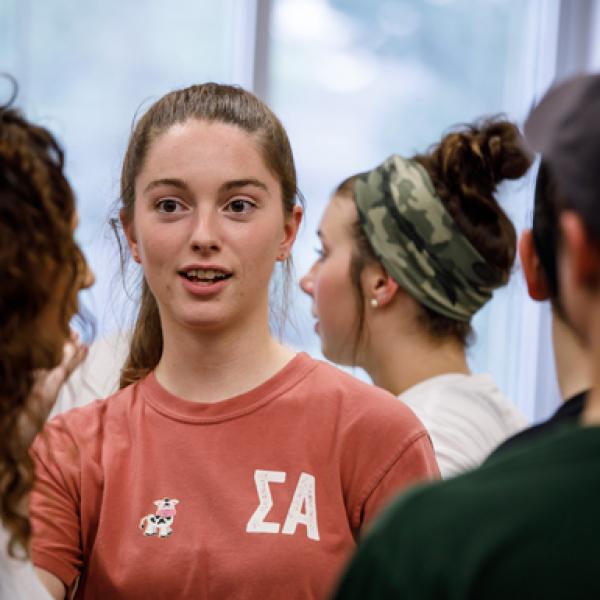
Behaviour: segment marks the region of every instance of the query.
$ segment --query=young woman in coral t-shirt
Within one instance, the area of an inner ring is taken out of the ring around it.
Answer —
[[[206,83],[167,94],[150,108],[133,131],[122,169],[120,221],[131,256],[143,271],[140,309],[118,394],[65,414],[52,421],[34,451],[39,480],[30,505],[34,532],[32,557],[55,598],[63,598],[77,586],[76,598],[323,598],[328,593],[364,525],[393,493],[416,481],[439,475],[428,435],[413,413],[389,395],[280,344],[269,328],[269,285],[276,262],[287,265],[301,218],[292,153],[285,131],[273,113],[254,95],[234,87]]]

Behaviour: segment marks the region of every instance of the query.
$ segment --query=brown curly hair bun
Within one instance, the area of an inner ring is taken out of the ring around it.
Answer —
[[[431,147],[427,153],[414,156],[413,160],[419,162],[427,171],[439,196],[459,228],[486,260],[500,271],[499,286],[505,284],[509,279],[516,255],[516,233],[512,223],[498,202],[495,195],[499,184],[505,180],[514,180],[523,176],[531,165],[533,157],[526,149],[520,131],[514,123],[500,118],[490,118],[476,123],[464,125],[444,136],[439,143]],[[431,336],[438,337],[452,336],[465,345],[471,333],[471,326],[442,316],[422,306],[421,323]]]
[[[511,221],[498,203],[495,196],[498,185],[504,180],[513,180],[522,177],[531,165],[532,157],[524,148],[522,136],[515,124],[505,120],[488,119],[479,123],[466,125],[448,134],[426,154],[417,155],[413,158],[426,168],[440,197],[461,230],[487,261],[502,271],[502,284],[508,280],[516,254],[516,233]]]

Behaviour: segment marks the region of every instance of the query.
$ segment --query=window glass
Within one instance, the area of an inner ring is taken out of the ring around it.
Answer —
[[[131,307],[123,295],[116,246],[106,225],[110,209],[118,199],[120,166],[134,117],[169,90],[207,80],[230,81],[238,58],[233,53],[235,37],[235,1],[183,0],[168,6],[160,0],[146,0],[141,4],[135,0],[78,1],[58,0],[43,2],[28,0],[3,0],[0,4],[0,70],[16,76],[20,89],[17,103],[32,118],[49,127],[59,138],[66,152],[67,172],[76,192],[80,214],[79,238],[96,275],[96,283],[84,302],[97,318],[99,337],[121,326]]]
[[[318,222],[332,189],[349,175],[369,169],[393,153],[408,155],[425,150],[453,125],[504,112],[512,120],[522,121],[532,103],[537,69],[536,43],[543,3],[514,0],[408,0],[404,1],[342,0],[274,0],[270,44],[270,102],[288,129],[299,167],[300,184],[307,201],[305,226],[296,249],[296,269],[300,276],[313,262]],[[504,392],[514,397],[518,377],[514,345],[518,343],[526,295],[517,266],[513,279],[475,319],[476,341],[468,355],[474,371],[492,372]],[[531,178],[503,186],[498,196],[519,230],[531,215]],[[286,334],[291,343],[319,354],[319,340],[313,332],[309,299],[297,292],[294,326]]]

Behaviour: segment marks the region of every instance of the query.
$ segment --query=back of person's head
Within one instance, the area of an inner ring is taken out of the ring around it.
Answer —
[[[600,214],[598,210],[598,200],[600,192],[600,170],[597,166],[600,155],[600,74],[576,76],[552,88],[545,96],[526,121],[525,129],[528,143],[535,150],[541,152],[543,159],[554,179],[560,201],[560,210],[571,209],[579,213],[592,234],[600,237]]]
[[[519,246],[521,263],[529,294],[532,299],[540,301],[550,300],[552,308],[552,337],[557,379],[562,397],[566,399],[590,388],[589,363],[587,353],[564,310],[560,295],[557,259],[560,236],[560,219],[561,201],[555,179],[547,162],[542,156],[537,175],[534,198],[533,223],[531,229],[525,229],[521,235]]]
[[[532,227],[523,231],[520,241],[520,253],[521,261],[530,296],[535,300],[550,300],[555,317],[565,320],[565,316],[560,300],[557,266],[557,254],[560,237],[559,219],[562,200],[559,195],[559,191],[551,169],[546,160],[542,157],[540,163],[535,186],[533,217]]]
[[[575,214],[587,233],[588,255],[598,254],[598,240],[600,236],[600,171],[597,166],[600,159],[600,74],[576,76],[552,88],[544,97],[528,118],[525,127],[527,141],[532,149],[542,154],[542,185],[539,192],[546,199],[551,198],[554,202],[552,219],[555,224],[554,237],[554,248],[559,250],[565,245],[562,216],[567,211]],[[556,258],[554,262],[555,280],[549,284],[555,296],[560,298],[560,306],[564,314],[568,312],[564,304],[564,298],[571,290],[563,288]],[[590,284],[600,278],[600,274],[588,273]],[[570,314],[571,323],[579,318],[579,314]],[[592,268],[595,262],[590,259],[587,266]],[[579,334],[583,334],[582,327],[578,326]]]
[[[549,299],[558,306],[558,280],[556,266],[556,255],[559,236],[559,225],[558,221],[559,205],[558,189],[548,165],[543,158],[540,163],[535,186],[533,221],[532,228],[532,239],[547,285]]]
[[[298,194],[295,165],[290,143],[284,128],[274,113],[255,95],[239,87],[212,83],[206,83],[177,90],[167,94],[152,105],[139,121],[132,132],[124,159],[121,176],[121,218],[128,223],[133,223],[136,178],[142,169],[148,153],[154,141],[171,127],[192,120],[223,123],[238,127],[252,136],[262,156],[264,163],[280,182],[284,212],[288,217],[292,214]],[[142,284],[140,306],[131,342],[130,353],[122,371],[120,386],[124,387],[142,378],[156,367],[162,354],[163,341],[158,306],[145,280]],[[291,259],[287,259],[285,266],[288,280],[291,267]]]
[[[24,417],[31,417],[28,401],[33,383],[34,369],[54,367],[60,362],[63,344],[69,330],[69,322],[76,306],[67,306],[78,289],[77,280],[81,275],[82,257],[73,237],[73,223],[75,216],[74,196],[63,171],[64,162],[62,150],[50,132],[44,128],[30,123],[16,108],[0,107],[0,279],[2,286],[0,297],[0,520],[11,534],[11,551],[17,541],[25,549],[30,533],[28,521],[23,512],[23,499],[31,487],[33,475],[26,444],[20,439],[20,425]],[[41,317],[47,325],[47,332],[40,327]],[[48,312],[49,305],[57,306],[56,312]]]
[[[531,163],[531,156],[524,148],[517,125],[502,119],[489,119],[473,124],[465,125],[446,135],[426,153],[416,155],[409,159],[394,156],[371,172],[349,178],[338,187],[337,194],[352,192],[359,212],[360,223],[355,232],[357,250],[351,267],[356,285],[360,279],[356,276],[368,260],[378,260],[401,287],[415,299],[420,309],[419,323],[426,334],[434,339],[452,338],[465,346],[471,331],[471,317],[491,296],[493,290],[508,281],[516,255],[516,236],[514,227],[495,197],[501,181],[523,177]]]

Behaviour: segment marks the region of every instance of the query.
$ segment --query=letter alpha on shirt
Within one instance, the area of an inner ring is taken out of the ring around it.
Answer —
[[[297,524],[304,524],[307,529],[307,534],[308,538],[319,541],[319,535],[317,521],[315,490],[315,480],[314,476],[305,473],[301,473],[282,531],[283,534],[292,535],[295,533]],[[301,511],[304,506],[304,512]]]
[[[315,477],[306,473],[301,473],[288,512],[281,534],[292,535],[296,532],[297,524],[306,525],[308,539],[320,541],[317,519],[315,484]],[[273,500],[269,486],[269,482],[278,483],[285,483],[287,473],[279,471],[255,470],[254,477],[259,503],[257,508],[248,521],[246,531],[250,533],[266,533],[277,534],[280,530],[280,523],[264,521],[273,506]]]

